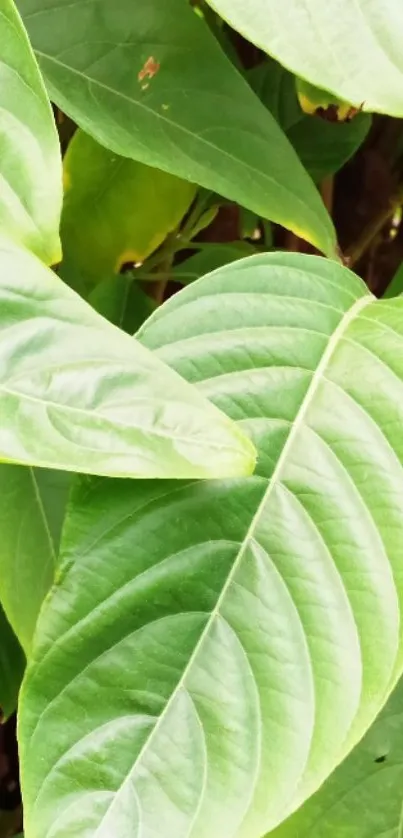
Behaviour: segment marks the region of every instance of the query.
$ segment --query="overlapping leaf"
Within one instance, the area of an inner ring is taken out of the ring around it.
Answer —
[[[34,56],[14,4],[13,0],[0,0],[0,41],[1,45],[0,84],[0,223],[1,233],[26,246],[33,251],[44,261],[50,264],[60,260],[60,245],[58,231],[62,197],[61,161],[57,136],[50,105]]]
[[[0,605],[0,721],[7,718],[16,710],[17,698],[25,666],[25,659],[21,648],[6,618],[3,610]]]
[[[90,481],[77,488],[66,524],[60,575],[40,618],[32,664],[22,692],[20,731],[27,838],[149,837],[176,838],[256,838],[279,823],[315,791],[371,724],[403,666],[401,611],[403,589],[401,573],[403,481],[402,394],[403,300],[377,303],[359,279],[345,269],[317,258],[273,253],[235,263],[189,286],[153,315],[139,333],[143,342],[193,383],[252,435],[260,452],[255,476],[227,482],[152,482]]]
[[[147,0],[146,4],[123,0],[94,0],[90,2],[57,0],[50,5],[44,0],[17,0],[52,97],[83,128],[111,150],[205,186],[293,230],[329,255],[334,255],[335,235],[331,221],[314,186],[279,127],[226,57],[203,20],[196,14],[187,0]]]
[[[61,529],[69,488],[70,476],[64,473],[2,463],[0,467],[0,525],[1,539],[0,562],[0,601],[13,628],[27,654],[30,648],[38,614],[44,598],[53,582]]]
[[[143,262],[179,224],[187,211],[196,193],[195,185],[127,158],[123,158],[104,148],[82,131],[78,131],[69,146],[64,162],[66,192],[63,210],[61,232],[65,258],[74,263],[93,285],[103,277],[118,272],[126,262]]]
[[[0,388],[2,408],[0,431],[0,459],[18,463],[90,473],[120,476],[164,477],[233,475],[253,471],[254,454],[252,445],[230,421],[147,350],[101,317],[29,253],[4,242],[0,246]]]
[[[268,59],[250,72],[251,84],[263,102],[269,109],[287,135],[303,164],[311,176],[316,182],[338,171],[355,152],[364,140],[371,124],[371,117],[366,114],[358,114],[349,122],[330,122],[303,112],[298,101],[295,84],[295,77],[274,60]]]
[[[403,116],[403,66],[402,49],[403,7],[400,0],[358,0],[354,2],[346,0],[286,0],[279,5],[268,0],[207,0],[210,4],[236,29],[295,73],[320,88],[330,91],[346,101],[366,110]]]

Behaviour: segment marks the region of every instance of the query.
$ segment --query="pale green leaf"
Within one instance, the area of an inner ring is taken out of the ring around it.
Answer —
[[[317,0],[282,0],[281,7],[271,0],[208,0],[209,4],[232,26],[248,39],[271,55],[292,72],[321,89],[330,91],[342,100],[365,110],[403,116],[403,55],[402,51],[403,7],[401,0]]]
[[[403,683],[401,680],[384,709],[363,740],[313,797],[278,829],[270,833],[270,838],[401,838],[403,827]]]
[[[138,334],[143,342],[187,378],[254,437],[259,455],[255,476],[224,482],[87,481],[74,492],[64,532],[61,568],[56,585],[40,616],[33,659],[21,698],[20,737],[27,838],[146,838],[257,838],[283,820],[312,794],[356,743],[379,711],[403,666],[401,561],[403,486],[403,300],[377,303],[357,276],[329,261],[295,254],[265,254],[231,264],[187,287],[154,313]]]
[[[196,188],[193,184],[133,160],[121,157],[103,147],[82,131],[78,131],[71,142],[64,161],[65,187],[66,191],[62,217],[61,234],[65,259],[73,262],[93,285],[106,275],[119,272],[124,264],[142,262],[161,245],[167,235],[177,228],[196,194]]]
[[[0,389],[2,404],[0,435],[0,459],[22,464],[116,476],[167,477],[208,477],[250,473],[254,466],[254,447],[234,424],[145,348],[104,319],[28,252],[2,241],[0,249]]]
[[[57,135],[50,106],[36,62],[20,19],[12,0],[0,0],[0,232],[32,250],[44,261],[50,264],[60,260],[60,246],[58,230],[62,198],[62,183],[61,160]]]
[[[18,5],[22,13],[52,97],[82,128],[113,151],[192,181],[250,208],[260,216],[275,220],[312,242],[329,255],[335,254],[335,235],[332,223],[314,186],[279,127],[225,55],[204,21],[194,11],[187,0],[147,0],[147,4],[124,0],[98,0],[94,2],[55,0],[19,0]]]
[[[28,655],[40,607],[53,581],[59,544],[60,535],[70,483],[69,474],[1,463],[0,468],[0,525],[1,539],[0,562],[0,600],[9,620],[25,651]]]
[[[16,709],[18,693],[19,691],[25,666],[25,659],[21,648],[6,618],[3,610],[0,604],[0,720],[6,720]]]

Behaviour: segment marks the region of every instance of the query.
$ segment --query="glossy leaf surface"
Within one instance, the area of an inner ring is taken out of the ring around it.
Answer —
[[[292,72],[324,90],[329,90],[341,99],[365,110],[403,116],[403,64],[401,38],[403,26],[403,7],[400,0],[366,0],[362,3],[346,0],[287,0],[281,3],[281,8],[270,0],[207,0],[221,16],[248,39],[271,55]]]
[[[0,720],[6,720],[16,709],[18,694],[25,666],[25,659],[21,648],[6,618],[3,610],[0,604]]]
[[[0,562],[0,601],[14,630],[27,655],[30,649],[39,610],[54,578],[60,535],[69,489],[69,474],[1,463],[0,468],[0,525],[1,539]]]
[[[143,262],[164,240],[168,234],[176,229],[189,207],[196,193],[196,188],[193,184],[128,158],[123,158],[104,148],[82,131],[78,131],[71,142],[64,161],[65,187],[66,191],[63,209],[61,232],[65,259],[71,260],[92,283],[96,284],[103,276],[119,272],[125,263]]]
[[[13,240],[28,247],[44,261],[50,264],[60,260],[60,245],[58,231],[62,197],[62,185],[61,162],[58,140],[51,109],[37,65],[19,16],[12,0],[0,0],[0,34],[1,52],[0,75],[0,226],[2,234],[10,236]]]
[[[403,591],[401,572],[403,480],[402,395],[403,301],[377,303],[358,277],[331,262],[294,254],[269,254],[236,262],[187,287],[153,314],[138,336],[252,435],[260,453],[254,477],[222,482],[85,481],[75,492],[64,533],[60,574],[40,618],[33,661],[22,693],[20,731],[27,838],[99,838],[113,834],[115,838],[256,838],[280,822],[317,789],[372,722],[403,665],[400,613]]]
[[[198,477],[231,475],[252,472],[254,465],[254,450],[248,439],[222,414],[146,349],[105,320],[30,254],[3,242],[0,247],[0,390],[2,402],[2,418],[0,432],[0,459],[25,464],[113,476]]]
[[[403,795],[403,684],[401,680],[382,712],[362,741],[315,795],[296,813],[279,828],[270,834],[271,838],[353,838],[401,838],[403,825],[402,811]]]
[[[19,0],[18,5],[22,13],[52,97],[83,129],[113,151],[200,184],[290,228],[328,254],[334,256],[335,236],[331,221],[315,188],[277,124],[229,61],[206,25],[185,0],[147,0],[146,4],[123,0],[73,1]]]

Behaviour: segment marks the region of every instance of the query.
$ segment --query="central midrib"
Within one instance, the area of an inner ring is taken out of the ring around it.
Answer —
[[[133,765],[116,792],[114,799],[108,808],[94,833],[94,838],[98,835],[105,819],[113,809],[125,784],[130,781],[148,747],[149,748],[166,716],[169,709],[181,689],[184,685],[188,674],[210,630],[215,618],[219,615],[221,605],[233,580],[260,518],[280,477],[288,456],[301,427],[307,412],[313,400],[338,343],[350,324],[362,309],[373,302],[373,296],[368,294],[356,300],[352,307],[344,314],[336,329],[331,336],[318,366],[314,373],[295,420],[292,426],[267,488],[252,520],[221,593],[212,612],[177,685],[166,704],[149,737],[141,749]]]

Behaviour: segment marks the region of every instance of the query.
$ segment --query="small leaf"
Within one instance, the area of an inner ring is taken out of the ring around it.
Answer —
[[[362,741],[315,795],[296,813],[278,829],[270,833],[270,838],[354,838],[400,838],[402,827],[403,781],[403,680],[401,680],[382,712]]]
[[[280,129],[225,55],[204,21],[194,11],[187,0],[147,0],[147,5],[129,0],[99,0],[95,2],[66,2],[62,0],[18,0],[52,98],[88,133],[113,151],[197,183],[291,229],[329,255],[335,256],[335,231],[318,193]]]
[[[0,522],[1,540],[0,563],[0,599],[9,621],[28,655],[40,607],[53,581],[58,551],[60,535],[70,483],[68,474],[1,463],[0,468]]]
[[[3,610],[0,604],[0,717],[5,721],[15,711],[17,704],[17,699],[25,667],[25,659],[21,648],[6,618]]]
[[[103,147],[82,131],[78,131],[71,142],[64,161],[66,192],[63,210],[61,231],[64,255],[71,262],[95,285],[103,276],[119,272],[125,263],[142,262],[161,244],[169,233],[176,229],[189,207],[196,193],[196,186],[173,176],[130,159],[120,157]]]
[[[0,136],[1,149],[0,162],[0,226],[2,234],[29,248],[48,264],[60,261],[60,246],[58,230],[62,199],[62,178],[59,145],[50,105],[26,34],[12,0],[0,0],[0,37],[1,51],[0,74],[0,109],[1,113]]]
[[[32,255],[3,242],[0,247],[0,391],[2,402],[2,418],[0,432],[0,458],[15,463],[114,476],[199,477],[232,475],[252,472],[254,465],[254,450],[250,442],[230,421],[149,352],[99,315]]]
[[[355,3],[348,0],[283,0],[280,10],[277,4],[262,0],[208,0],[209,4],[233,27],[246,38],[271,55],[296,75],[318,87],[331,92],[341,99],[365,110],[403,116],[403,65],[401,61],[401,33],[403,29],[403,7],[400,0],[379,0],[375,2]]]
[[[356,151],[364,140],[371,125],[371,117],[367,114],[358,114],[349,122],[335,124],[315,116],[304,114],[298,101],[295,86],[295,77],[274,60],[268,59],[249,73],[250,83],[263,102],[275,117],[291,142],[303,164],[313,179],[318,182],[338,171]],[[329,101],[329,94],[324,101]],[[311,109],[316,110],[316,103]]]
[[[401,263],[383,295],[384,299],[389,299],[399,295],[403,293],[403,263]]]
[[[165,838],[258,838],[283,820],[321,785],[372,723],[403,667],[403,584],[401,568],[403,485],[403,298],[389,303],[375,301],[359,278],[334,262],[298,254],[273,253],[238,261],[190,285],[158,309],[140,331],[139,338],[254,436],[259,454],[256,475],[231,481],[88,481],[75,487],[64,531],[61,566],[56,585],[41,613],[32,660],[19,703],[26,838],[57,838],[158,836]]]

